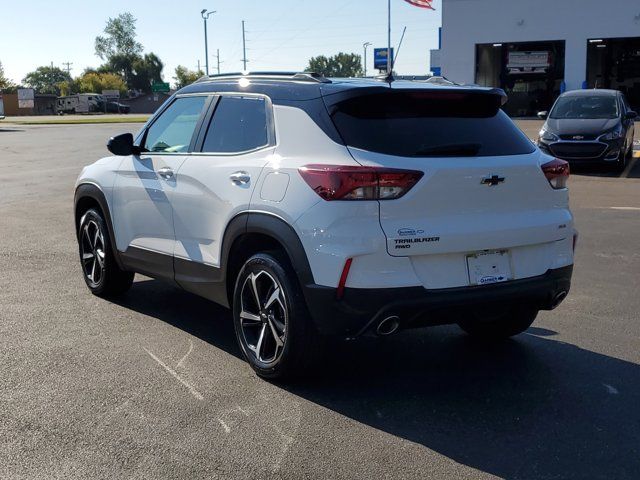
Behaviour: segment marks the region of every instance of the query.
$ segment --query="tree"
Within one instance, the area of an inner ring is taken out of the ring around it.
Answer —
[[[43,94],[60,94],[60,84],[64,82],[70,82],[72,79],[69,73],[57,67],[45,66],[41,66],[34,71],[27,74],[23,80],[23,83],[29,87],[33,88],[37,92]]]
[[[104,31],[105,35],[96,37],[95,42],[95,54],[106,62],[97,69],[97,73],[113,73],[122,77],[129,89],[139,90],[149,92],[153,83],[162,82],[162,71],[165,65],[155,53],[149,53],[142,56],[143,47],[136,39],[136,19],[131,13],[125,12],[114,18],[109,18]]]
[[[176,87],[178,89],[182,88],[194,82],[204,75],[204,72],[200,70],[196,71],[192,71],[181,65],[175,68],[175,77],[173,77],[175,81]]]
[[[131,82],[131,86],[135,89],[147,92],[151,90],[151,84],[162,82],[162,71],[164,67],[163,63],[157,55],[152,52],[141,57],[136,58],[132,64],[133,72],[133,76]]]
[[[15,86],[12,81],[5,76],[4,69],[1,61],[0,64],[0,90],[5,90],[14,88]]]
[[[326,77],[358,77],[362,75],[362,64],[360,55],[352,53],[350,54],[341,52],[336,55],[331,57],[321,56],[314,57],[309,60],[307,71],[318,73]]]
[[[136,19],[129,11],[118,15],[116,18],[109,18],[106,26],[104,30],[105,36],[98,36],[95,40],[95,52],[98,57],[108,62],[116,55],[132,58],[141,54],[143,47],[136,39]]]
[[[122,94],[126,93],[127,89],[127,85],[121,77],[115,74],[109,73],[86,72],[75,81],[78,93],[100,93],[104,90],[118,90]]]

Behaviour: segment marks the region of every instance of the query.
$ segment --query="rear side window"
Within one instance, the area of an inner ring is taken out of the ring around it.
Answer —
[[[348,146],[384,154],[407,157],[490,156],[527,154],[535,150],[533,144],[515,125],[500,108],[501,97],[494,95],[472,93],[415,91],[409,92],[398,91],[360,96],[343,101],[333,108],[332,118],[340,134]]]
[[[146,135],[145,144],[145,149],[151,152],[180,153],[188,151],[196,126],[202,113],[207,100],[207,96],[194,96],[177,98],[154,122],[149,128]]]
[[[266,100],[260,97],[224,96],[219,101],[205,136],[202,151],[212,153],[239,153],[253,150],[269,145],[268,131],[267,108]]]

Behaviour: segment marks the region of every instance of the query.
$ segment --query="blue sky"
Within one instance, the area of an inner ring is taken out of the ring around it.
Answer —
[[[106,2],[31,0],[26,7],[23,2],[8,2],[2,8],[2,27],[0,31],[0,58],[7,76],[17,82],[37,66],[53,64],[62,67],[63,62],[73,62],[72,75],[78,75],[86,66],[98,66],[101,60],[94,55],[94,38],[103,31],[106,19],[128,10],[138,19],[138,39],[147,51],[155,52],[165,62],[164,81],[173,81],[173,70],[179,63],[195,70],[199,59],[204,64],[203,22],[199,13],[204,7],[218,12],[209,19],[209,45],[211,73],[215,73],[215,51],[220,47],[221,71],[242,71],[242,50],[241,21],[246,21],[249,70],[303,70],[310,57],[321,54],[330,55],[342,51],[362,54],[362,44],[368,41],[379,47],[386,46],[386,0],[183,0],[179,2],[128,0],[110,0]],[[393,0],[393,43],[397,45],[403,26],[408,28],[395,70],[403,74],[425,74],[429,66],[429,49],[437,48],[437,31],[441,21],[441,0],[434,0],[435,12],[411,6],[402,0]],[[368,51],[369,69],[373,69],[371,49]]]

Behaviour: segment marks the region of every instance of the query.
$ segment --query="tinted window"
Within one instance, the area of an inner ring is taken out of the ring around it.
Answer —
[[[202,150],[203,152],[234,153],[247,151],[268,145],[268,134],[266,103],[265,98],[253,97],[229,96],[221,98],[217,106],[207,131]]]
[[[549,116],[555,119],[613,119],[619,117],[617,100],[615,96],[566,96],[559,98]]]
[[[191,141],[195,128],[204,108],[207,98],[204,96],[197,96],[193,97],[185,97],[176,99],[158,118],[151,126],[147,132],[145,143],[145,147],[148,151],[155,152],[168,152],[175,153],[187,151]]]
[[[337,128],[347,145],[365,150],[391,155],[410,157],[476,156],[491,156],[524,154],[533,152],[535,148],[531,142],[500,109],[501,97],[493,95],[445,92],[394,92],[362,96],[350,99],[336,105],[332,117]]]

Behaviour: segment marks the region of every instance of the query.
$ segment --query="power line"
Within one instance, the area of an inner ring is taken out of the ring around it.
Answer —
[[[71,62],[63,62],[62,65],[63,65],[67,68],[64,69],[66,70],[68,75],[70,75],[71,68],[72,67],[70,66],[74,64]]]

